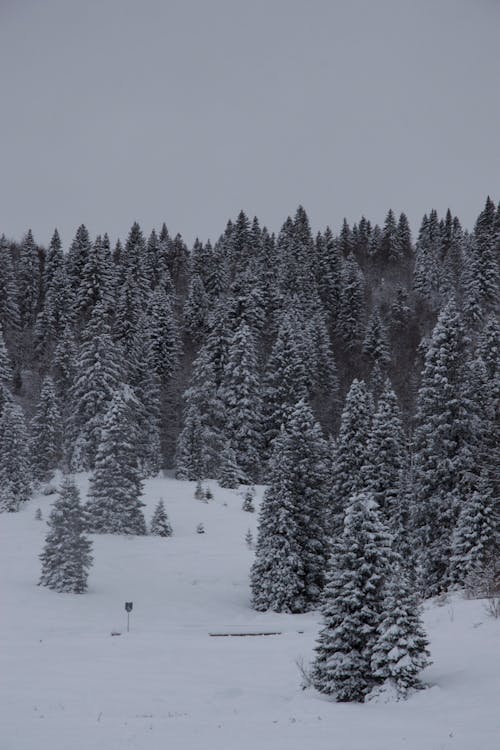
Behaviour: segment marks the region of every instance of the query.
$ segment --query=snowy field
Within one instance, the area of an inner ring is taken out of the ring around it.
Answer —
[[[98,536],[94,538],[94,561],[87,595],[58,594],[38,586],[39,560],[47,525],[33,518],[38,506],[46,519],[53,497],[36,497],[17,514],[0,515],[0,750],[176,750],[200,748],[219,750],[497,750],[500,746],[500,622],[487,616],[482,602],[465,601],[456,597],[443,604],[427,606],[425,619],[434,663],[423,675],[431,687],[401,704],[336,704],[311,690],[302,691],[296,660],[310,661],[319,622],[317,614],[295,616],[257,613],[249,608],[248,573],[253,554],[243,540],[249,526],[255,535],[257,516],[241,511],[242,495],[210,483],[215,498],[208,505],[193,499],[194,484],[164,478],[146,482],[147,519],[162,496],[175,533],[172,538]],[[264,637],[209,637],[212,632],[256,632],[264,630],[282,634]],[[134,602],[130,633],[126,632],[125,600]],[[205,535],[195,533],[199,522],[205,525]],[[86,477],[77,478],[84,494]]]

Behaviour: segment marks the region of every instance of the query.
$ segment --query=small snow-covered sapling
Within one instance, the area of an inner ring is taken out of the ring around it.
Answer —
[[[204,524],[202,522],[198,524],[196,528],[196,532],[199,534],[204,534],[205,532]]]
[[[35,519],[37,520],[41,520],[43,519],[42,512],[40,508],[38,508],[35,513]]]

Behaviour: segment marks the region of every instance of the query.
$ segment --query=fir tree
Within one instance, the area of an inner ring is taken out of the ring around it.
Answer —
[[[166,512],[163,500],[160,500],[155,509],[150,526],[150,534],[165,537],[173,536],[173,531]]]
[[[355,258],[351,254],[344,263],[341,304],[336,328],[339,336],[343,341],[344,345],[347,349],[351,349],[357,346],[361,338],[363,328],[364,316],[364,280],[363,275]]]
[[[22,503],[29,499],[31,482],[29,458],[26,426],[23,413],[20,407],[11,399],[4,403],[0,421],[0,510],[18,511]]]
[[[346,398],[341,418],[341,423],[333,461],[334,467],[332,494],[332,522],[334,527],[342,525],[342,513],[353,495],[363,490],[365,486],[365,481],[362,470],[368,459],[368,442],[371,432],[372,408],[372,400],[363,381],[355,379],[352,383]]]
[[[202,501],[204,500],[204,491],[200,480],[197,480],[194,495],[195,499]]]
[[[254,546],[253,534],[252,533],[250,529],[248,529],[245,535],[245,542],[247,546],[250,550],[253,550]]]
[[[19,288],[19,306],[21,322],[21,326],[25,329],[30,328],[34,323],[39,304],[41,280],[40,267],[40,263],[38,253],[38,249],[34,241],[31,230],[29,230],[22,243],[19,256],[18,280]]]
[[[319,635],[312,675],[313,685],[322,693],[333,695],[337,701],[363,701],[375,683],[371,663],[377,638],[377,630],[381,621],[385,582],[392,562],[391,539],[380,520],[375,504],[369,494],[362,493],[353,496],[346,513],[343,532],[335,541],[322,603],[323,626]]]
[[[260,453],[262,434],[262,414],[255,342],[250,327],[243,321],[236,330],[230,342],[228,358],[220,391],[220,397],[223,404],[225,424],[224,429],[225,437],[235,452],[236,462],[241,470],[243,481],[254,481],[258,479],[260,470]]]
[[[460,585],[464,585],[481,590],[489,565],[498,558],[498,551],[500,543],[500,519],[498,505],[495,501],[492,488],[488,477],[483,475],[472,495],[465,499],[452,537],[451,577],[452,581]]]
[[[42,569],[39,584],[56,591],[81,594],[85,592],[87,588],[88,571],[92,564],[91,541],[87,539],[84,533],[85,524],[84,517],[84,511],[80,503],[79,492],[72,478],[67,476],[63,481],[58,497],[52,508],[48,522],[49,530],[46,538],[44,550],[40,556],[42,563]]]
[[[449,585],[449,564],[452,532],[456,522],[459,508],[469,489],[469,476],[474,467],[476,439],[471,421],[473,410],[464,387],[464,367],[466,363],[467,343],[459,313],[454,302],[450,301],[439,316],[426,355],[418,397],[414,439],[417,505],[414,509],[414,523],[418,531],[424,562],[425,591],[432,596]]]
[[[235,452],[231,445],[227,444],[224,448],[221,455],[221,462],[218,477],[219,485],[224,488],[233,489],[237,488],[244,480],[243,472],[237,462],[237,457]]]
[[[242,510],[247,512],[254,513],[255,511],[254,503],[255,491],[253,487],[249,486],[245,491],[244,500],[242,506]]]
[[[102,305],[98,304],[93,310],[91,319],[84,332],[84,337],[76,362],[76,372],[70,395],[71,407],[69,430],[71,462],[74,469],[92,469],[100,439],[100,435],[104,416],[123,375],[121,355],[111,338],[109,327]]]
[[[104,419],[99,445],[95,461],[95,468],[90,481],[89,494],[90,500],[86,507],[89,530],[99,533],[146,534],[146,529],[141,500],[142,486],[137,459],[136,438],[132,420],[130,406],[121,392],[115,391]]]
[[[4,332],[9,344],[14,343],[19,333],[20,327],[20,312],[18,302],[19,296],[17,275],[15,275],[11,250],[4,235],[0,235],[0,326]]]
[[[380,509],[381,514],[393,533],[400,531],[401,515],[399,505],[400,505],[404,474],[408,461],[405,436],[398,402],[389,380],[387,379],[373,418],[372,424],[367,446],[366,463],[362,470],[364,475],[366,489],[371,492]]]
[[[40,482],[47,482],[51,480],[57,467],[61,452],[62,432],[61,415],[57,401],[53,380],[48,375],[43,381],[37,410],[31,424],[31,463],[33,470],[33,478]]]
[[[317,603],[323,586],[329,548],[326,524],[326,503],[328,476],[327,447],[319,426],[314,420],[310,407],[303,400],[295,406],[289,421],[276,440],[270,468],[270,485],[265,494],[260,513],[256,560],[251,575],[253,606],[259,610],[300,612]]]
[[[427,638],[420,619],[418,603],[409,583],[401,570],[396,570],[388,580],[382,604],[382,617],[377,629],[376,639],[372,649],[371,666],[373,676],[380,685],[376,691],[395,690],[397,698],[405,698],[410,690],[421,687],[419,672],[430,664]]]
[[[40,508],[37,508],[36,512],[35,513],[35,520],[39,520],[39,521],[43,520],[42,512]]]

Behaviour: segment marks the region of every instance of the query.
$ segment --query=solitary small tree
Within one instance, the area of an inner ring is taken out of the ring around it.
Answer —
[[[72,478],[67,475],[63,481],[58,498],[53,505],[48,522],[49,528],[44,549],[40,556],[42,563],[42,569],[39,584],[59,592],[82,593],[86,591],[88,571],[92,564],[91,543],[84,534],[85,525],[83,508],[80,503],[79,492]]]
[[[245,491],[244,500],[242,506],[242,510],[247,512],[254,513],[255,509],[253,501],[254,501],[255,491],[253,486],[249,486]]]
[[[173,534],[173,530],[168,518],[163,501],[161,498],[156,507],[151,521],[150,530],[150,534],[164,537],[168,537]]]

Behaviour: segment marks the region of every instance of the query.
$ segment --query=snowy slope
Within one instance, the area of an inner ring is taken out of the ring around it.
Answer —
[[[207,505],[193,499],[194,484],[165,478],[146,482],[147,519],[162,496],[175,533],[171,539],[94,536],[94,563],[86,596],[58,594],[37,586],[40,552],[47,526],[33,518],[38,505],[46,518],[52,497],[36,497],[17,514],[0,515],[0,750],[180,750],[184,748],[290,750],[494,750],[500,747],[500,622],[487,617],[481,603],[455,598],[445,605],[427,607],[426,618],[434,663],[423,675],[433,687],[400,704],[338,705],[310,690],[301,691],[296,659],[310,660],[319,620],[315,614],[293,616],[256,613],[249,608],[248,572],[252,557],[243,540],[249,526],[255,532],[257,517],[241,511],[242,496],[211,483],[215,499]],[[281,631],[282,635],[245,638],[210,638],[209,632]],[[130,634],[125,631],[124,601],[134,601]],[[196,534],[197,523],[205,522],[206,534]],[[85,492],[86,477],[78,479]],[[122,636],[110,636],[117,629]]]

